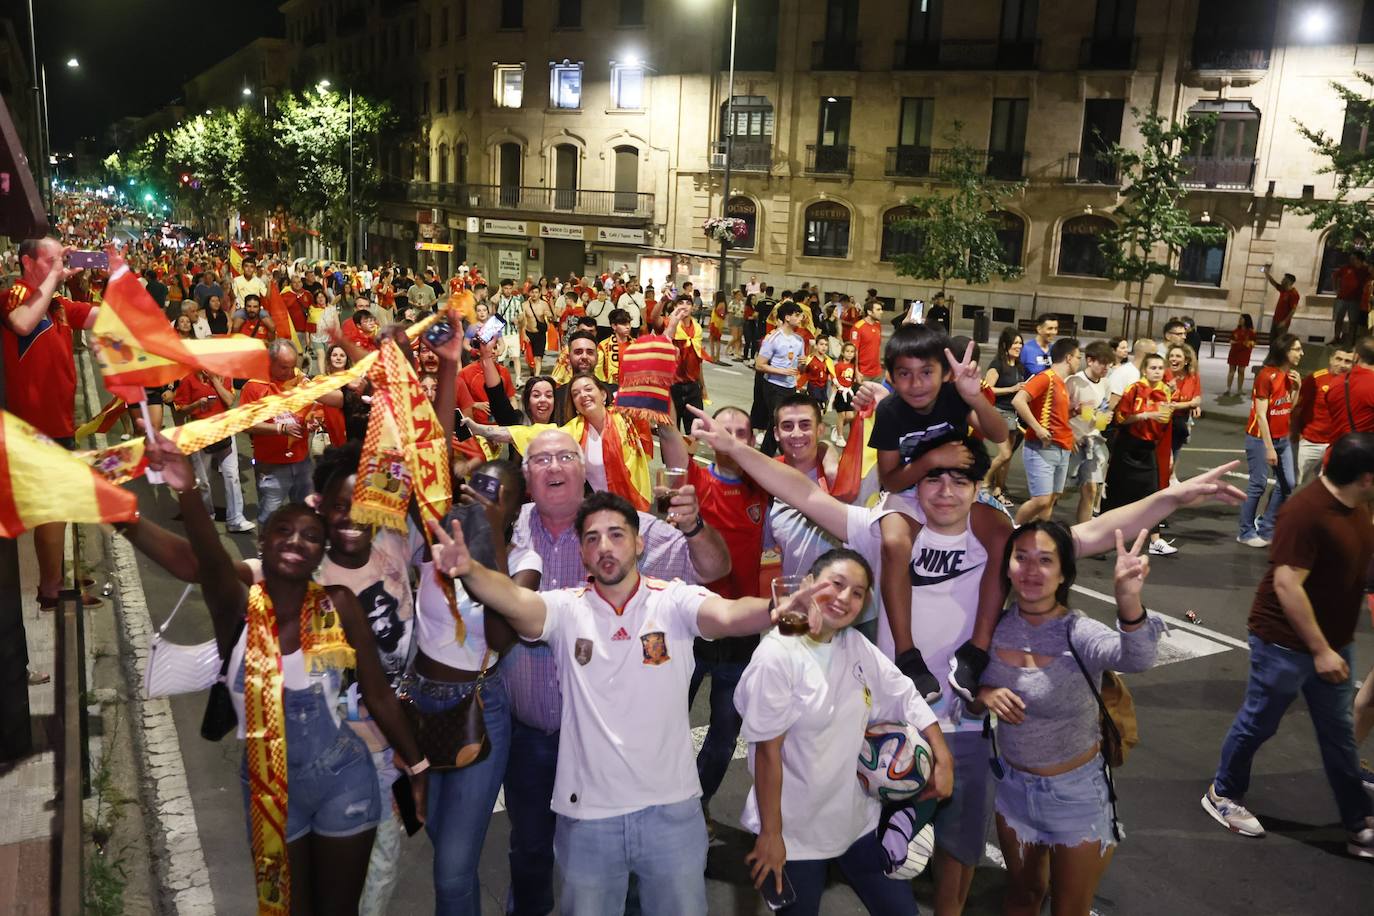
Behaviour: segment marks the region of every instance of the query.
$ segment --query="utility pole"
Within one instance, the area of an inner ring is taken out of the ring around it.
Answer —
[[[722,217],[728,217],[734,125],[733,118],[733,91],[736,42],[737,0],[731,0],[729,61],[726,112],[724,131],[725,159],[723,174],[724,184],[722,198]],[[718,287],[721,291],[726,292],[727,308],[729,299],[729,288],[727,284],[727,259],[728,243],[722,239],[721,246]]]

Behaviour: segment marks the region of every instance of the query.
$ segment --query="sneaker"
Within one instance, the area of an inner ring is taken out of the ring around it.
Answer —
[[[897,655],[895,662],[900,671],[909,678],[927,703],[934,703],[942,696],[942,690],[938,680],[929,669],[919,649],[913,648]]]
[[[1243,545],[1256,548],[1265,548],[1270,545],[1270,541],[1256,534],[1249,537],[1237,537],[1236,541]]]
[[[1159,556],[1167,556],[1177,554],[1180,550],[1173,546],[1172,543],[1162,538],[1151,540],[1148,550],[1149,554]]]
[[[1361,858],[1374,859],[1374,817],[1366,817],[1364,827],[1356,831],[1347,832],[1347,851],[1350,855]]]
[[[1265,829],[1255,816],[1240,803],[1215,794],[1214,786],[1210,785],[1201,800],[1201,805],[1213,818],[1233,832],[1248,837],[1265,837]],[[1374,851],[1374,838],[1371,838],[1371,851]]]
[[[950,671],[947,681],[951,688],[967,703],[973,703],[980,682],[981,676],[989,661],[988,653],[976,646],[971,641],[967,641],[956,650],[949,663]]]
[[[256,527],[253,522],[245,520],[245,522],[233,524],[226,524],[226,530],[230,533],[250,533],[254,531]]]

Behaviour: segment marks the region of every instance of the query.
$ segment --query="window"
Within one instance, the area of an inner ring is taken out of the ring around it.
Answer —
[[[523,0],[499,0],[500,9],[499,28],[504,29],[523,29]]]
[[[1277,0],[1199,0],[1192,50],[1192,64],[1195,69],[1267,69],[1269,65],[1277,15]]]
[[[779,0],[738,0],[735,35],[735,69],[747,71],[774,71],[776,67],[776,56],[779,16]],[[728,6],[722,6],[721,69],[730,67],[730,19]]]
[[[941,33],[942,0],[909,0],[906,37],[908,45],[923,45],[939,42]]]
[[[734,244],[735,249],[756,250],[757,205],[753,199],[745,196],[735,196],[728,200],[726,210],[728,216],[743,220],[747,228],[746,234],[738,239]]]
[[[1357,40],[1360,44],[1374,43],[1374,2],[1366,0],[1362,4],[1362,9],[1358,27]]]
[[[1021,217],[1008,211],[1002,210],[993,212],[992,216],[997,222],[996,235],[1003,250],[1004,263],[1018,267],[1022,265],[1025,240],[1025,222]]]
[[[1191,242],[1180,252],[1178,282],[1220,287],[1226,250],[1226,239],[1215,242]]]
[[[551,64],[550,107],[560,109],[579,109],[580,99],[582,79],[582,67],[581,63],[571,64],[565,60],[560,64]]]
[[[899,256],[917,256],[924,246],[924,233],[917,230],[902,230],[896,225],[901,221],[913,219],[918,214],[914,207],[907,206],[899,206],[888,209],[883,215],[883,225],[880,250],[880,261],[893,262]]]
[[[581,27],[582,11],[582,5],[581,0],[557,0],[556,28],[569,29],[576,29]]]
[[[442,45],[447,44],[449,37],[449,28],[450,12],[447,6],[440,8],[439,15],[438,44]]]
[[[996,178],[1014,180],[1022,177],[1025,158],[1025,142],[1028,107],[1028,98],[999,98],[994,100],[992,120],[989,139],[988,174]]]
[[[617,146],[614,151],[615,155],[614,190],[614,209],[619,212],[633,212],[637,209],[638,199],[638,180],[639,150],[632,146]]]
[[[496,106],[502,108],[520,108],[522,104],[523,90],[524,64],[494,64],[494,101]]]
[[[723,102],[721,106],[721,136],[733,136],[736,147],[742,144],[759,144],[771,146],[774,120],[773,107],[765,96],[737,96],[732,97],[728,106]],[[727,121],[727,115],[733,116],[734,128],[730,131]]]
[[[1109,274],[1108,265],[1100,247],[1100,236],[1114,228],[1114,223],[1102,216],[1082,215],[1065,220],[1061,227],[1058,274],[1062,275],[1107,278]]]
[[[437,180],[442,183],[447,183],[449,180],[449,148],[447,143],[441,142],[439,146],[439,170]]]
[[[456,37],[462,38],[467,36],[468,19],[467,0],[456,0],[456,18],[455,29]]]
[[[1329,234],[1325,242],[1318,276],[1317,293],[1321,295],[1336,295],[1337,287],[1334,274],[1339,268],[1347,263],[1349,250],[1367,250],[1367,244],[1365,239],[1357,237],[1354,244],[1349,246],[1336,245]]]
[[[999,38],[1002,43],[1015,43],[1032,42],[1036,39],[1038,11],[1038,0],[1003,0],[1002,15],[1000,25]]]
[[[920,147],[929,150],[932,140],[932,127],[934,98],[904,97],[901,102],[898,143],[898,147]]]
[[[430,14],[424,12],[420,21],[420,26],[417,47],[428,48],[431,43],[432,21]]]
[[[467,109],[466,94],[466,73],[460,72],[455,74],[454,111],[459,112],[465,112]]]
[[[1248,188],[1253,184],[1261,112],[1248,101],[1217,100],[1201,102],[1189,109],[1189,118],[1211,113],[1217,119],[1214,125],[1194,146],[1184,158],[1184,163],[1190,166],[1190,174],[1184,178],[1185,184],[1208,187]]]
[[[1124,99],[1087,99],[1084,104],[1084,116],[1076,178],[1083,181],[1114,184],[1116,179],[1116,166],[1106,160],[1102,157],[1119,141],[1124,113]]]
[[[427,116],[430,112],[430,106],[431,84],[427,78],[421,85],[420,113]]]
[[[554,147],[555,157],[555,173],[554,177],[555,195],[555,210],[572,210],[576,207],[578,170],[579,166],[579,149],[573,144],[560,144]]]
[[[500,144],[498,152],[499,183],[500,187],[500,202],[503,207],[514,207],[519,203],[522,172],[522,149],[519,143],[509,141]]]
[[[644,69],[638,66],[612,64],[611,77],[611,99],[613,108],[638,110],[644,108]]]
[[[828,96],[821,99],[818,121],[817,145],[827,147],[849,145],[849,133],[851,106],[851,98]]]
[[[456,143],[454,156],[455,164],[455,182],[461,185],[467,183],[467,145],[464,143]]]
[[[1340,140],[1340,146],[1343,151],[1365,153],[1368,147],[1370,123],[1361,119],[1347,107],[1345,114],[1342,134]]]
[[[645,22],[645,0],[620,0],[620,6],[619,25],[623,27],[632,26],[643,26]]]
[[[438,80],[437,101],[437,113],[445,113],[448,111],[448,81],[446,76],[440,76]]]
[[[803,255],[811,257],[844,258],[848,256],[851,218],[849,209],[841,204],[828,201],[819,201],[808,206],[804,213]]]

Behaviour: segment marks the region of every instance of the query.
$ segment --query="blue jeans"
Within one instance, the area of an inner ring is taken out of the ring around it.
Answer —
[[[706,674],[711,674],[710,720],[706,736],[696,759],[697,769],[703,792],[702,803],[708,803],[722,783],[734,754],[742,720],[734,704],[734,692],[745,666],[736,662],[699,662],[692,676],[689,687],[688,703],[690,708]]]
[[[559,911],[567,916],[619,916],[624,913],[630,874],[638,875],[643,911],[650,916],[706,916],[705,886],[707,834],[699,799],[695,797],[671,804],[651,806],[624,815],[597,819],[576,819],[558,815],[554,847],[563,884]]]
[[[313,490],[311,478],[313,461],[307,457],[301,461],[289,464],[254,463],[254,472],[258,504],[257,524],[262,527],[273,512],[289,502],[304,502]]]
[[[1252,761],[1258,750],[1277,730],[1282,717],[1300,691],[1304,696],[1313,722],[1326,776],[1335,796],[1342,822],[1347,829],[1363,828],[1366,817],[1374,816],[1374,803],[1362,787],[1357,749],[1354,740],[1352,705],[1354,689],[1351,677],[1336,685],[1317,677],[1312,655],[1264,642],[1253,634],[1248,639],[1251,651],[1248,681],[1244,701],[1224,741],[1214,784],[1217,795],[1238,800],[1243,799],[1250,785]],[[1349,666],[1354,658],[1351,644],[1338,650]]]
[[[918,909],[912,890],[911,882],[894,880],[887,877],[883,870],[884,858],[880,841],[875,832],[864,834],[835,860],[841,872],[869,913],[889,916],[916,916]],[[788,860],[784,868],[796,895],[796,903],[779,911],[786,916],[813,916],[820,913],[820,899],[825,887],[829,860]]]
[[[1273,440],[1278,462],[1274,469],[1276,485],[1270,496],[1263,518],[1257,519],[1259,504],[1267,485],[1269,466],[1266,459],[1264,442],[1262,438],[1246,434],[1245,445],[1249,476],[1246,499],[1241,509],[1239,536],[1243,539],[1251,537],[1257,533],[1265,539],[1272,539],[1278,510],[1291,493],[1296,479],[1294,458],[1287,436]]]
[[[491,750],[484,760],[461,769],[431,772],[428,783],[426,830],[434,850],[433,872],[436,916],[481,916],[481,901],[477,868],[492,812],[506,767],[511,745],[511,722],[505,687],[499,674],[488,672],[482,684],[483,718]],[[415,675],[412,689],[418,709],[426,713],[440,712],[456,705],[473,691],[476,682],[456,683],[434,681]]]
[[[509,855],[510,883],[506,906],[508,916],[547,916],[554,908],[553,884],[555,816],[551,809],[559,743],[559,731],[547,734],[512,718],[510,752],[504,780],[505,803],[510,825]]]

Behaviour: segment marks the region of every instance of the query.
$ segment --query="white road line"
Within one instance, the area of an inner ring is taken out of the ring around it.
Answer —
[[[1216,631],[1173,616],[1151,608],[1150,613],[1168,622],[1170,626],[1197,634],[1231,647],[1249,651],[1249,647],[1246,642]],[[1114,597],[1079,585],[1073,585],[1072,590],[1096,599],[1108,604],[1115,605],[1116,601]]]
[[[1215,453],[1226,454],[1245,454],[1245,449],[1223,448],[1204,448],[1200,447],[1184,446],[1181,452]]]
[[[713,371],[720,373],[738,376],[744,374],[738,370],[730,369],[713,365]]]

